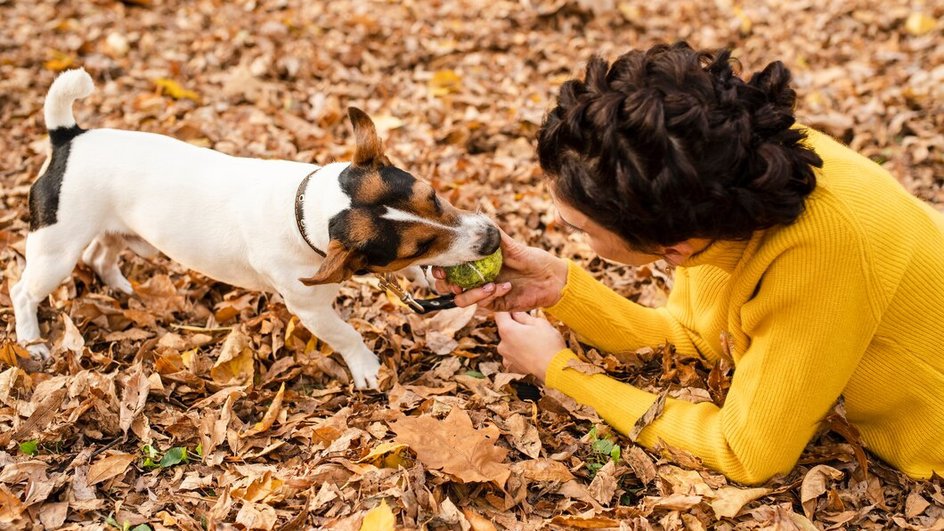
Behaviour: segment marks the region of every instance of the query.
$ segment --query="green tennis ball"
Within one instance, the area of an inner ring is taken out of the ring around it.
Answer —
[[[464,289],[469,289],[481,286],[493,281],[499,274],[502,264],[502,255],[500,247],[492,254],[478,260],[462,264],[455,266],[445,267],[446,279],[449,283],[454,284]]]

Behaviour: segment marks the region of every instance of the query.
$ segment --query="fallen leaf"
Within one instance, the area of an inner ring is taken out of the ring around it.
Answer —
[[[91,465],[87,473],[87,480],[89,485],[94,485],[123,474],[131,463],[135,460],[136,456],[130,453],[114,452],[101,458]]]
[[[588,488],[589,493],[596,501],[605,506],[609,505],[615,494],[618,484],[617,479],[614,475],[615,469],[615,465],[613,461],[608,461],[602,467],[598,469]]]
[[[222,385],[238,385],[251,383],[255,372],[253,354],[249,341],[249,337],[240,329],[234,328],[224,341],[220,354],[210,373],[214,381]]]
[[[816,506],[816,499],[826,492],[828,482],[832,480],[837,480],[843,476],[842,472],[834,468],[827,465],[815,465],[806,475],[803,480],[800,491],[800,499],[805,513],[807,517],[811,517],[815,510]]]
[[[283,382],[264,415],[262,420],[261,420],[240,435],[242,437],[249,437],[266,431],[270,429],[274,422],[278,417],[280,412],[285,390],[285,383]]]
[[[174,99],[188,99],[197,102],[201,101],[198,93],[192,90],[183,88],[178,82],[167,78],[157,78],[152,81],[161,94],[165,94]]]
[[[751,488],[745,489],[729,486],[725,486],[715,491],[714,498],[710,504],[717,518],[732,518],[736,516],[746,504],[768,494],[771,489],[761,488]]]
[[[627,435],[630,440],[635,442],[644,428],[650,424],[661,414],[664,409],[668,393],[668,389],[659,394],[658,398],[652,403],[643,416],[638,419],[634,425],[633,429]]]
[[[562,525],[577,529],[595,529],[618,528],[620,524],[619,520],[603,517],[589,517],[589,518],[565,516],[556,516],[550,521],[554,524]]]
[[[543,458],[517,462],[512,465],[512,469],[515,474],[519,474],[523,477],[532,481],[550,482],[554,481],[563,483],[574,479],[573,475],[567,467],[562,463],[551,459]]]
[[[932,31],[936,28],[937,20],[923,12],[919,11],[910,13],[905,23],[905,29],[909,34],[917,36],[923,35]]]
[[[0,524],[10,524],[18,520],[27,507],[4,485],[0,484]]]
[[[430,93],[434,96],[439,97],[451,94],[457,92],[461,89],[462,79],[454,70],[438,70],[433,75],[429,82]]]
[[[505,425],[511,436],[511,441],[515,448],[533,459],[540,457],[542,446],[538,430],[521,415],[515,414],[508,418]]]
[[[438,469],[456,477],[461,482],[482,482],[491,481],[500,486],[504,485],[510,474],[510,468],[503,463],[508,451],[495,445],[500,433],[496,426],[490,426],[477,430],[473,426],[468,414],[460,408],[454,406],[443,422],[427,415],[416,417],[402,416],[389,426],[396,434],[396,441],[406,443],[417,455],[418,460],[428,467]]]
[[[380,504],[367,512],[360,527],[360,531],[395,531],[395,519],[392,511],[383,498]]]

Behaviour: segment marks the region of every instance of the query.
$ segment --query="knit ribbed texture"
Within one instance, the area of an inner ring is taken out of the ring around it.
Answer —
[[[848,420],[860,430],[865,447],[914,478],[928,478],[933,471],[944,473],[944,216],[912,196],[884,169],[822,134],[809,129],[808,143],[824,160],[816,188],[806,201],[806,210],[794,224],[758,232],[747,242],[716,242],[677,269],[674,287],[664,308],[649,309],[624,299],[571,262],[562,299],[548,310],[585,340],[605,351],[624,351],[671,342],[684,354],[699,354],[712,363],[724,355],[721,336],[727,334],[735,370],[724,406],[669,399],[661,416],[642,431],[638,442],[652,448],[659,440],[689,451],[733,480],[755,484],[792,469],[821,421],[841,394],[844,398]],[[546,375],[547,384],[592,407],[617,430],[628,433],[657,397],[603,375],[587,375],[565,366],[576,355],[565,349],[554,358]]]

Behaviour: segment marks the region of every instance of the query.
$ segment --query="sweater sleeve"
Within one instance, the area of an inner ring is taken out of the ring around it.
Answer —
[[[544,309],[579,335],[583,341],[605,351],[614,352],[627,351],[668,342],[673,344],[680,353],[695,354],[694,333],[687,329],[665,308],[648,308],[624,298],[594,278],[586,271],[572,261],[568,264],[568,276],[561,298],[554,306]]]
[[[736,370],[723,408],[710,403],[693,403],[669,398],[661,415],[641,432],[638,442],[649,448],[661,441],[699,456],[706,465],[741,483],[755,484],[792,469],[823,418],[849,381],[877,328],[876,284],[871,284],[858,243],[852,238],[818,246],[809,243],[791,246],[771,262],[753,298],[741,307],[742,328],[751,340],[745,353],[735,352]],[[566,367],[575,354],[565,349],[553,359],[546,376],[546,384],[593,408],[618,431],[628,433],[657,396],[603,375],[587,375]]]

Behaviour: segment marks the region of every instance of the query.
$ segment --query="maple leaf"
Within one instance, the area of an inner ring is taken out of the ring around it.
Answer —
[[[427,415],[416,417],[402,416],[389,426],[396,434],[396,441],[406,443],[417,455],[418,460],[428,467],[438,469],[457,478],[463,482],[493,482],[500,486],[504,485],[510,475],[511,469],[503,462],[509,450],[496,446],[500,431],[493,425],[477,430],[473,427],[471,419],[465,411],[455,406],[443,421]]]

